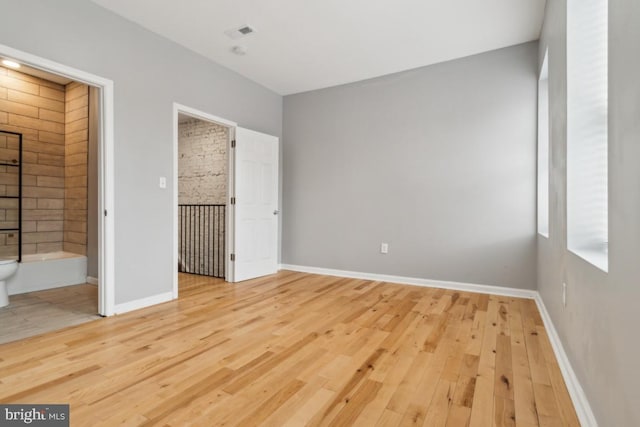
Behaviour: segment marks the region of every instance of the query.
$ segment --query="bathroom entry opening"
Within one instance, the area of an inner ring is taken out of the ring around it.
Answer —
[[[25,145],[24,170],[23,193],[22,250],[30,265],[59,263],[75,258],[84,260],[73,281],[98,285],[96,311],[105,317],[114,313],[114,253],[113,238],[114,222],[113,199],[113,81],[0,44],[0,57],[8,57],[21,64],[22,81],[32,85],[41,85],[40,94],[50,94],[42,98],[43,106],[25,104],[20,111],[28,116],[31,110],[43,110],[46,129],[29,129],[27,120],[20,121],[17,116],[7,124],[15,130],[23,130],[25,140],[32,143]],[[69,285],[69,278],[53,279],[48,283],[35,276],[51,276],[39,269],[22,269],[25,277],[20,278],[21,270],[15,275],[22,287],[15,293],[20,293]],[[26,280],[27,276],[36,278],[32,283]]]

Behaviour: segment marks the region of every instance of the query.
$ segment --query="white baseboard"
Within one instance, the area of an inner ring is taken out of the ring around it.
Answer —
[[[568,358],[556,329],[553,323],[540,294],[536,292],[535,300],[553,349],[575,409],[580,422],[583,427],[597,427],[598,424],[585,393],[572,367]]]
[[[114,308],[114,314],[121,314],[135,310],[170,301],[173,299],[173,292],[167,292],[165,293],[156,295],[120,304],[116,304]]]
[[[436,288],[440,288],[470,292],[481,293],[504,296],[535,299],[538,291],[506,287],[446,281],[407,277],[340,270],[285,264],[281,264],[279,268],[293,271],[342,277],[386,282]]]
[[[90,276],[87,276],[86,281],[86,283],[94,285],[98,285],[98,278]]]
[[[279,269],[316,274],[386,282],[473,292],[512,297],[534,299],[537,305],[542,318],[553,349],[581,425],[585,427],[597,427],[598,424],[584,391],[572,367],[553,323],[538,291],[504,287],[475,284],[435,280],[349,271],[285,264],[281,264]]]

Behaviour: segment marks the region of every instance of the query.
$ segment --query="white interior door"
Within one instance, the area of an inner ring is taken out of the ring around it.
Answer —
[[[235,260],[230,264],[234,272],[232,281],[240,281],[277,273],[278,192],[278,161],[279,139],[273,136],[237,127],[235,137],[235,177],[234,181],[235,193],[234,217],[235,237],[233,252]]]

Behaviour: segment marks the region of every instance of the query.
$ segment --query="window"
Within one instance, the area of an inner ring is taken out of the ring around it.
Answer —
[[[607,154],[608,122],[608,4],[607,0],[568,0],[567,42],[567,95],[568,99],[567,160],[567,237],[569,250],[605,271],[608,269],[608,158]]]
[[[549,97],[548,74],[548,50],[545,54],[538,83],[538,150],[537,173],[538,203],[538,233],[549,238]]]

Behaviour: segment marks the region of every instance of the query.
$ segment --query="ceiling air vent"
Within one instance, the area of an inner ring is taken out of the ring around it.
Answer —
[[[236,40],[251,34],[255,32],[256,30],[252,27],[248,25],[243,25],[243,26],[225,31],[225,34],[229,37],[234,40]]]

